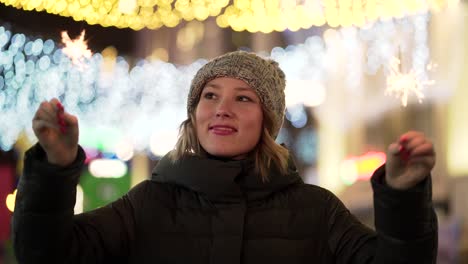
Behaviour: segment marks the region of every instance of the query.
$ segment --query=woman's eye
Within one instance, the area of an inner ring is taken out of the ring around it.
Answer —
[[[246,102],[252,101],[253,100],[246,96],[239,96],[238,99],[239,101]]]
[[[206,92],[203,96],[203,98],[208,99],[213,99],[215,96],[215,94],[211,92]]]

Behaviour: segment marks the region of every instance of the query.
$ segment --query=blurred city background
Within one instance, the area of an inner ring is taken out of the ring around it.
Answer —
[[[76,213],[87,211],[111,202],[148,177],[160,158],[174,146],[180,122],[186,118],[185,102],[190,82],[196,71],[209,59],[229,51],[240,50],[252,51],[277,61],[286,74],[287,115],[277,141],[284,144],[293,152],[304,180],[331,190],[366,224],[373,227],[373,203],[369,177],[385,160],[386,147],[406,130],[420,130],[433,140],[437,154],[437,164],[433,171],[433,199],[439,219],[439,263],[468,263],[468,123],[468,1],[446,0],[189,0],[0,0],[0,263],[16,263],[12,249],[10,223],[25,151],[37,142],[31,127],[31,120],[41,101],[57,97],[62,101],[66,110],[78,116],[80,124],[80,142],[87,154],[86,166],[77,189]]]

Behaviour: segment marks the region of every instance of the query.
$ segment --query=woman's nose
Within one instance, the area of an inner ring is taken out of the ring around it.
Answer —
[[[221,100],[218,105],[216,111],[216,117],[230,117],[233,115],[232,110],[230,103],[225,100]]]

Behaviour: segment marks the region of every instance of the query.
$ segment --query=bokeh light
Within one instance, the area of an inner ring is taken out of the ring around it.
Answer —
[[[31,127],[31,120],[40,103],[53,97],[60,98],[67,111],[79,117],[80,126],[80,145],[113,151],[116,144],[125,139],[132,143],[134,152],[161,149],[155,152],[160,155],[174,146],[161,147],[163,142],[152,148],[153,136],[171,131],[171,141],[164,141],[173,143],[180,124],[186,117],[186,98],[191,80],[199,68],[206,63],[206,59],[199,59],[188,65],[177,66],[161,60],[167,60],[167,50],[156,49],[152,57],[131,64],[110,46],[101,53],[96,52],[88,59],[82,60],[86,67],[78,68],[56,43],[49,39],[45,40],[30,37],[20,33],[14,34],[0,25],[0,88],[0,107],[2,111],[0,118],[0,148],[7,151],[11,148],[21,132],[25,131],[31,142],[36,140]],[[380,68],[388,74],[390,60],[402,46],[414,48],[410,51],[419,70],[419,76],[428,76],[422,66],[428,59],[426,13],[396,20],[383,21],[366,28],[350,30],[346,29],[327,31],[323,37],[311,36],[304,43],[284,48],[274,47],[268,56],[279,63],[286,75],[287,82],[288,118],[296,128],[307,125],[307,116],[303,106],[313,106],[318,118],[329,118],[330,113],[325,110],[331,97],[328,83],[335,78],[344,79],[347,86],[351,87],[346,95],[347,101],[352,102],[353,96],[362,93],[361,79],[364,74],[374,75]],[[383,87],[374,87],[383,96],[374,98],[368,109],[359,107],[365,118],[373,118],[375,114],[397,106],[398,99],[384,97]],[[419,31],[417,38],[409,34],[395,42],[393,36],[399,32],[412,31]],[[353,114],[345,122],[353,123]],[[351,70],[337,71],[344,66]],[[336,77],[337,72],[347,75]],[[350,53],[356,56],[343,56]],[[194,27],[200,25],[195,22]]]

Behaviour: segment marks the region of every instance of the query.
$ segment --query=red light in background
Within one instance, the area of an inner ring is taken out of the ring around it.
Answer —
[[[4,242],[9,239],[10,229],[10,221],[12,214],[7,207],[6,202],[8,195],[13,193],[14,188],[14,184],[16,169],[14,166],[15,164],[4,163],[0,163],[0,242]]]
[[[340,176],[343,181],[346,185],[350,185],[359,180],[369,180],[376,169],[385,163],[386,159],[386,154],[383,152],[369,152],[360,156],[354,156],[346,158],[341,164],[340,172]]]

